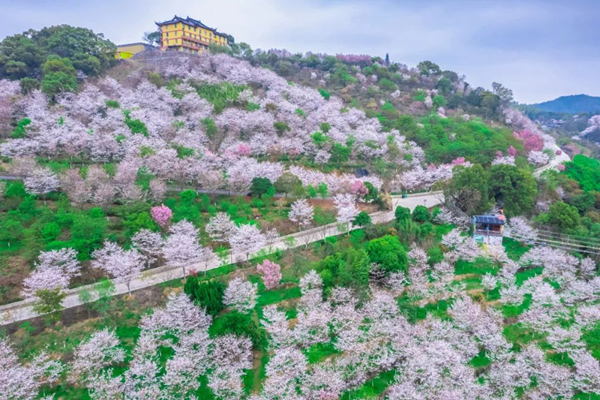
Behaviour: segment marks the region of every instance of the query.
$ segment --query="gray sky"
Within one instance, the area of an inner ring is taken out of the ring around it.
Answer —
[[[419,61],[429,59],[445,68],[465,75],[472,85],[490,88],[492,82],[497,81],[514,90],[516,101],[528,103],[550,100],[562,95],[581,94],[600,95],[600,0],[536,1],[447,0],[443,1],[339,0],[84,0],[0,0],[1,15],[0,38],[30,29],[65,23],[89,28],[103,34],[117,44],[140,41],[143,32],[155,29],[153,22],[169,19],[175,14],[200,19],[206,24],[233,35],[237,40],[246,42],[256,49],[285,48],[293,52],[355,53],[384,56],[387,51],[391,60],[415,66]]]

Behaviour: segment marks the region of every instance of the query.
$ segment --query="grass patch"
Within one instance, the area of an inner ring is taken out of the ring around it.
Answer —
[[[488,366],[491,365],[492,361],[486,356],[485,351],[481,351],[478,355],[474,357],[470,360],[469,365],[470,365],[475,368],[483,368]]]
[[[516,261],[526,252],[531,248],[531,246],[524,244],[513,239],[507,237],[503,237],[502,243],[505,249],[507,256],[512,260]]]
[[[496,274],[498,270],[497,266],[495,266],[493,262],[486,258],[480,257],[471,262],[460,260],[456,263],[455,268],[455,275],[472,274],[483,275],[489,272],[489,273]]]
[[[502,311],[504,318],[513,318],[517,317],[521,314],[528,309],[532,301],[531,294],[525,294],[523,303],[517,306],[515,305],[502,305]]]
[[[504,327],[503,333],[505,338],[511,343],[520,349],[522,347],[527,345],[536,340],[539,340],[543,338],[543,335],[539,334],[532,329],[526,327],[519,323],[516,324],[508,325]]]
[[[361,399],[374,399],[379,397],[388,387],[394,383],[395,371],[393,370],[381,373],[374,378],[368,381],[359,388],[357,389],[345,392],[341,397],[342,400]]]
[[[600,322],[597,322],[591,329],[587,329],[584,333],[582,337],[583,341],[586,343],[587,349],[591,352],[592,356],[599,360],[600,360]]]
[[[320,362],[333,355],[341,353],[334,347],[333,343],[318,343],[305,350],[306,355],[309,363],[312,364]]]
[[[418,306],[413,299],[407,296],[398,298],[398,305],[401,313],[404,314],[408,321],[413,324],[420,320],[425,319],[429,313],[438,318],[443,319],[449,319],[447,311],[450,304],[448,301],[444,300],[434,303],[427,304],[423,307]]]
[[[269,305],[279,303],[286,300],[293,299],[301,297],[301,292],[300,287],[296,286],[294,287],[277,289],[263,292],[257,300],[257,306],[262,307]]]

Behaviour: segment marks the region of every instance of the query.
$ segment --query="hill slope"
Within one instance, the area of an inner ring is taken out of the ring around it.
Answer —
[[[592,113],[600,111],[600,97],[597,97],[580,94],[581,95],[562,96],[554,100],[532,105],[533,107],[543,111],[561,113],[575,114],[584,112],[587,113]]]

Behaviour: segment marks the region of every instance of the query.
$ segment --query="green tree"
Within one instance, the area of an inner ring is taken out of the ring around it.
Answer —
[[[101,314],[105,314],[110,310],[113,297],[115,291],[115,287],[113,283],[109,278],[105,278],[94,285],[93,292],[94,292],[92,296],[95,300],[91,305],[92,309]]]
[[[298,177],[288,172],[285,172],[278,178],[274,185],[275,189],[278,193],[285,193],[286,195],[293,192],[297,185],[302,184]]]
[[[34,77],[41,74],[41,67],[47,56],[46,52],[31,38],[28,32],[7,37],[0,43],[0,78],[17,79],[28,77]]]
[[[63,309],[62,302],[66,296],[66,293],[62,292],[61,289],[47,290],[43,289],[36,292],[36,296],[39,300],[34,304],[33,308],[34,312],[44,315],[44,318],[47,324],[50,325],[56,322],[60,319],[60,311]]]
[[[397,223],[408,220],[411,218],[411,212],[409,208],[398,206],[395,210],[395,219]]]
[[[69,91],[75,91],[77,88],[77,72],[69,59],[55,56],[50,56],[42,68],[43,75],[42,84],[42,90],[48,97],[52,98],[61,93]]]
[[[439,79],[436,85],[436,89],[438,89],[438,91],[444,95],[448,95],[452,90],[452,82],[449,78],[445,77]]]
[[[43,238],[46,242],[50,242],[56,240],[59,235],[60,235],[61,231],[60,227],[59,226],[56,222],[52,222],[45,224],[42,230],[41,234]]]
[[[5,242],[9,248],[12,242],[13,243],[20,240],[23,238],[23,228],[20,221],[13,217],[9,217],[1,220],[0,223],[0,241]]]
[[[551,225],[559,230],[564,231],[568,231],[574,229],[578,227],[580,223],[580,216],[578,212],[577,208],[569,205],[561,201],[554,204],[550,206],[548,213],[548,221]]]
[[[363,226],[367,225],[371,223],[371,218],[369,214],[363,211],[362,210],[355,218],[353,222],[354,225]]]
[[[257,349],[263,339],[263,336],[256,323],[253,319],[251,314],[245,314],[235,311],[220,316],[214,319],[213,323],[208,330],[211,337],[216,337],[231,334],[237,336],[248,336],[252,342],[254,347]]]
[[[489,186],[489,197],[495,200],[497,204],[503,207],[508,217],[517,215],[530,213],[535,203],[535,198],[537,194],[537,189],[536,184],[531,172],[521,170],[514,166],[502,164],[493,166],[490,171]]]
[[[208,314],[215,316],[224,309],[223,299],[226,287],[224,283],[215,280],[205,281],[200,281],[198,276],[189,276],[186,280],[184,287],[184,291],[190,298],[196,304],[205,309]]]
[[[252,196],[256,196],[258,197],[269,194],[274,194],[275,190],[274,186],[268,178],[256,177],[252,179],[251,187],[250,191]]]
[[[364,198],[366,202],[376,202],[379,198],[379,193],[377,188],[369,182],[365,182],[364,184],[368,191],[366,196]]]
[[[389,272],[398,271],[406,271],[407,267],[407,257],[406,252],[396,236],[387,235],[380,238],[369,241],[367,245],[367,252],[371,261],[381,266],[385,270]]]
[[[489,179],[489,172],[480,165],[476,164],[468,168],[461,166],[454,167],[454,174],[449,184],[444,187],[444,195],[446,199],[468,215],[472,215],[486,211],[490,206],[488,181]]]
[[[564,174],[577,181],[583,190],[588,191],[600,191],[600,179],[597,178],[600,176],[600,163],[597,159],[591,158],[579,154],[574,156],[573,160],[565,164],[565,169]]]
[[[327,197],[328,195],[328,186],[324,182],[320,182],[322,183],[319,183],[316,190],[323,199]]]
[[[340,164],[348,160],[351,153],[351,146],[345,146],[339,143],[335,143],[332,148],[331,153],[331,161],[339,165]]]
[[[413,211],[412,216],[413,221],[422,223],[425,222],[429,221],[430,217],[430,215],[429,211],[426,206],[419,205],[418,204]]]
[[[433,97],[433,106],[437,108],[442,107],[444,107],[446,104],[447,103],[445,98],[444,97],[440,95],[437,95]]]
[[[423,61],[419,63],[418,62],[417,69],[420,71],[421,75],[429,76],[430,75],[436,75],[441,74],[441,70],[439,66],[436,64],[430,61]]]
[[[151,45],[158,45],[160,42],[160,31],[152,31],[150,32],[145,32],[143,36],[143,40],[147,43]]]
[[[20,86],[21,92],[24,96],[30,93],[35,90],[39,89],[40,85],[40,83],[37,79],[26,77],[25,77],[20,80]]]

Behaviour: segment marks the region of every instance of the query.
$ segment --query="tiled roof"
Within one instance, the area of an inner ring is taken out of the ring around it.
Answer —
[[[497,225],[503,225],[507,222],[505,220],[501,219],[496,216],[488,215],[479,215],[473,217],[475,223],[483,223]]]
[[[199,20],[194,19],[189,17],[185,18],[185,19],[176,15],[172,19],[167,21],[161,22],[156,22],[156,25],[160,26],[172,24],[180,22],[187,25],[198,27],[200,27],[213,32],[222,36],[227,36],[227,34],[217,31],[216,28],[211,28],[204,24]]]

